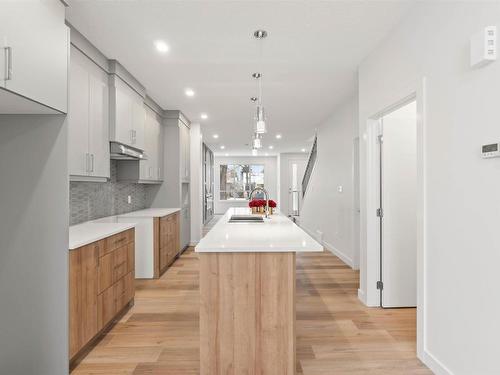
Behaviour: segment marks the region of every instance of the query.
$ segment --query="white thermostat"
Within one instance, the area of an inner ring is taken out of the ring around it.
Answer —
[[[496,40],[497,30],[496,26],[488,26],[473,36],[471,37],[470,46],[470,61],[471,67],[479,67],[496,60],[497,56],[497,51]]]
[[[482,145],[482,157],[485,158],[489,158],[500,157],[500,145],[499,143],[496,143],[492,144]]]

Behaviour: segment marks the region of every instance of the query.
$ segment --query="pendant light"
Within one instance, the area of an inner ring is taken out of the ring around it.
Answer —
[[[264,108],[262,104],[262,73],[253,73],[252,75],[258,82],[259,95],[257,99],[254,132],[257,134],[263,134],[267,133],[266,125],[265,120],[265,112]]]
[[[254,136],[252,144],[254,149],[258,149],[262,148],[262,139],[257,132]]]

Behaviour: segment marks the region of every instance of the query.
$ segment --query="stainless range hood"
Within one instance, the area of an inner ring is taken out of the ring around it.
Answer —
[[[114,160],[141,160],[146,158],[142,150],[136,149],[132,147],[124,145],[120,143],[116,142],[110,142],[110,158]]]

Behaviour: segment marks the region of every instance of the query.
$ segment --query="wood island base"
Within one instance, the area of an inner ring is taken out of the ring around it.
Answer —
[[[248,374],[291,375],[295,374],[295,252],[200,252],[199,256],[200,262],[200,370],[202,375],[234,375]]]

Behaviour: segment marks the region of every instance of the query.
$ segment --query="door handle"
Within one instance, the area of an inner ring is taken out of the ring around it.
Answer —
[[[12,80],[13,71],[12,64],[12,47],[4,47],[5,55],[5,80]]]

